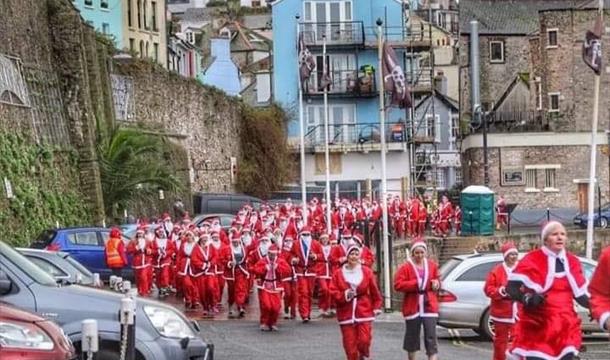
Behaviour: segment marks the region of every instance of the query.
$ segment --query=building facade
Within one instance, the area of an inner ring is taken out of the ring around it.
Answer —
[[[125,16],[123,16],[123,47],[128,49],[132,52],[137,54],[141,58],[147,58],[151,59],[164,67],[167,67],[167,45],[166,22],[166,4],[165,0],[125,0]]]
[[[124,39],[123,17],[126,9],[126,2],[119,0],[74,0],[73,3],[78,10],[85,21],[99,32],[105,34],[114,40],[115,46],[119,49],[125,48]]]
[[[515,202],[526,208],[586,208],[589,170],[592,104],[593,100],[593,73],[582,60],[582,48],[585,32],[593,26],[596,2],[552,1],[524,1],[512,3],[466,0],[460,2],[461,18],[460,60],[461,114],[463,128],[471,128],[462,143],[465,185],[484,184],[482,135],[477,123],[472,123],[472,107],[470,103],[469,44],[469,22],[473,19],[495,19],[482,22],[479,29],[480,77],[481,102],[486,113],[489,126],[488,144],[489,186],[498,194],[503,194],[509,202]],[[596,137],[598,146],[596,172],[603,203],[607,201],[609,180],[608,132],[610,121],[610,97],[602,95],[600,99],[599,120]],[[602,89],[610,89],[610,68],[605,67],[601,82]],[[610,54],[604,53],[604,65],[610,61]]]

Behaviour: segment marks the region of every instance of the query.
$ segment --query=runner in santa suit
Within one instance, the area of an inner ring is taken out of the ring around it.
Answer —
[[[267,256],[268,250],[271,244],[271,239],[266,235],[264,234],[259,238],[258,245],[255,249],[251,249],[249,253],[248,259],[248,263],[247,263],[249,271],[252,272],[253,268],[259,261]]]
[[[175,251],[172,264],[173,272],[172,270],[173,282],[175,291],[177,299],[182,299],[184,296],[183,281],[183,277],[178,274],[178,266],[177,266],[181,252],[180,251],[184,236],[184,232],[180,225],[175,225],[172,232],[169,237],[169,240],[173,242],[174,244]]]
[[[322,249],[320,244],[311,238],[311,232],[309,227],[303,227],[301,231],[299,239],[294,243],[291,252],[292,256],[291,263],[295,268],[297,279],[298,305],[300,315],[304,323],[310,322],[311,312],[313,293],[316,276],[316,264],[322,257]]]
[[[247,268],[248,257],[248,253],[241,240],[240,234],[236,234],[231,239],[231,245],[225,251],[221,257],[222,261],[225,265],[225,279],[227,284],[228,296],[228,317],[234,317],[233,305],[236,305],[240,317],[245,316],[245,309],[246,299],[248,295],[248,286],[250,274]]]
[[[366,266],[372,269],[375,262],[375,256],[368,246],[365,245],[361,234],[356,234],[352,237],[355,242],[361,249],[360,261],[362,265]]]
[[[318,295],[318,306],[323,317],[330,315],[331,303],[331,297],[329,287],[330,281],[332,277],[332,268],[330,262],[330,255],[332,248],[330,241],[329,234],[323,233],[319,236],[319,240],[322,250],[322,255],[323,255],[317,263],[317,267],[316,271],[317,275]]]
[[[285,276],[282,280],[284,292],[284,319],[294,319],[296,316],[297,292],[297,278],[294,265],[290,265],[290,273]],[[283,246],[280,253],[280,257],[284,259],[289,265],[292,259],[292,255],[291,251],[295,240],[289,236],[284,239]]]
[[[352,239],[352,235],[350,230],[345,229],[341,235],[341,239],[339,243],[331,248],[331,253],[329,257],[331,268],[332,273],[344,265],[347,260],[347,250],[350,246],[355,245],[355,241]]]
[[[153,243],[153,266],[155,273],[156,285],[159,290],[159,297],[164,297],[168,295],[170,290],[170,278],[172,259],[176,251],[174,243],[167,238],[165,230],[162,224],[161,224],[156,227],[155,233],[156,237]]]
[[[411,258],[397,270],[394,281],[394,287],[395,291],[404,293],[402,312],[405,319],[406,327],[403,345],[403,349],[408,352],[408,360],[416,360],[416,354],[420,347],[420,333],[422,325],[424,329],[424,342],[427,356],[429,360],[436,360],[438,351],[436,332],[436,328],[438,316],[438,302],[437,293],[440,288],[440,274],[436,263],[426,258],[427,252],[427,245],[421,241],[415,241],[411,247]]]
[[[132,259],[131,263],[134,270],[136,284],[138,289],[138,295],[144,297],[149,295],[151,285],[150,282],[151,278],[150,274],[152,271],[151,257],[154,251],[152,247],[152,243],[145,239],[146,227],[145,225],[141,225],[136,232],[135,238],[131,240],[127,247],[127,253],[131,255]]]
[[[219,255],[215,247],[213,246],[210,234],[203,234],[200,239],[199,244],[201,248],[203,257],[203,263],[202,265],[203,275],[199,277],[199,289],[200,299],[203,309],[203,317],[214,316],[218,311],[217,306],[218,282],[217,284],[216,266],[219,261]],[[218,232],[211,233],[219,240],[219,236]]]
[[[259,279],[257,284],[260,310],[260,327],[261,331],[278,331],[277,323],[281,309],[281,305],[283,289],[281,280],[291,273],[290,265],[279,255],[279,250],[276,244],[271,244],[268,249],[268,253],[266,257],[260,259],[253,267],[252,272]]]
[[[604,249],[599,259],[598,264],[592,277],[589,286],[589,291],[591,295],[591,310],[593,318],[599,322],[601,329],[610,332],[610,246]]]
[[[514,324],[516,320],[517,310],[516,304],[510,298],[506,290],[508,280],[508,276],[512,271],[517,263],[518,259],[518,251],[513,243],[509,242],[502,245],[501,250],[504,260],[503,262],[497,265],[488,273],[484,287],[485,294],[491,299],[490,312],[490,318],[493,322],[495,331],[493,340],[494,346],[493,360],[505,360],[508,343],[512,336]]]
[[[217,284],[215,298],[216,310],[219,310],[222,306],[222,295],[224,291],[225,286],[224,271],[225,262],[222,261],[223,254],[227,254],[230,250],[228,249],[230,245],[223,244],[221,240],[220,241],[220,236],[216,236],[217,233],[212,233],[211,240],[211,244],[217,254],[217,260],[214,265],[216,277]]]
[[[372,324],[377,314],[381,313],[382,297],[376,283],[374,274],[369,268],[360,264],[360,248],[354,245],[347,249],[347,262],[333,274],[330,286],[331,295],[337,306],[337,319],[341,329],[342,337],[342,342],[347,359],[352,360],[369,359],[372,340]]]
[[[456,204],[453,218],[455,234],[457,235],[461,235],[462,214],[462,211],[459,205],[457,205]]]
[[[441,236],[445,237],[449,234],[450,226],[450,221],[453,216],[453,209],[452,205],[447,196],[443,195],[442,198],[441,203],[439,207],[439,225],[438,229]]]
[[[423,201],[420,200],[418,215],[418,226],[417,237],[421,237],[423,236],[425,232],[428,215],[427,209],[426,206]]]
[[[502,228],[507,225],[508,219],[508,209],[506,201],[503,196],[504,195],[500,195],[499,198],[496,203],[496,229],[498,230]]]
[[[203,274],[203,255],[201,249],[195,240],[195,235],[191,230],[185,232],[179,253],[177,266],[178,270],[178,275],[181,277],[184,294],[185,310],[190,311],[197,310],[200,305],[200,297],[198,285],[199,281],[198,278]]]
[[[509,353],[514,358],[560,360],[573,359],[578,353],[582,343],[581,321],[574,309],[573,298],[584,307],[589,308],[589,299],[586,286],[587,282],[578,258],[565,250],[567,239],[566,231],[562,224],[552,220],[543,227],[541,237],[544,244],[541,248],[530,252],[523,258],[509,276],[507,291],[513,300],[519,301],[524,305],[518,315],[519,319],[515,326],[515,338]]]

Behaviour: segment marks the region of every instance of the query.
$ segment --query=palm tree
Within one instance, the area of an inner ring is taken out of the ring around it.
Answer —
[[[168,154],[173,146],[167,138],[160,135],[148,133],[136,128],[115,128],[107,138],[101,140],[98,146],[101,176],[101,182],[106,216],[116,218],[119,211],[158,192],[159,188],[165,191],[182,191],[184,186],[173,172],[168,159]]]

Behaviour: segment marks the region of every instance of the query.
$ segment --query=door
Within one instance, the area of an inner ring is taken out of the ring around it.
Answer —
[[[579,212],[583,213],[587,212],[588,208],[588,183],[578,183],[577,193],[579,208]]]
[[[67,251],[75,258],[92,272],[96,272],[101,273],[106,268],[104,256],[104,247],[101,239],[95,230],[83,230],[81,231],[75,231],[66,234],[68,242],[70,245]]]
[[[305,24],[304,31],[308,41],[314,41],[318,44],[321,44],[325,35],[328,43],[349,42],[354,40],[354,35],[352,22],[352,5],[351,1],[339,1],[319,2],[305,1],[303,12],[305,14],[304,19]]]

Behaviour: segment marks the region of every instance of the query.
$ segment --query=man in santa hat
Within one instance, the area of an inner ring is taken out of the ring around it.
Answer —
[[[502,194],[500,195],[496,203],[496,229],[499,230],[506,226],[508,221],[508,209],[506,201]]]
[[[203,309],[203,317],[213,316],[218,310],[216,306],[217,302],[218,287],[216,271],[216,265],[220,259],[216,249],[212,244],[211,236],[215,236],[220,242],[218,232],[212,232],[212,234],[203,234],[200,239],[199,244],[202,250],[203,262],[202,268],[203,272],[202,276],[199,277],[199,287],[200,299]]]
[[[201,247],[196,242],[195,234],[192,231],[188,230],[184,232],[184,237],[179,252],[177,265],[178,273],[181,279],[184,295],[185,310],[192,311],[199,309],[200,304],[199,277],[203,275],[203,255]]]
[[[418,220],[417,232],[416,237],[420,237],[424,235],[428,218],[428,213],[427,208],[424,202],[425,201],[420,200],[419,205],[418,215],[417,222]]]
[[[316,276],[316,264],[322,257],[322,249],[319,243],[312,238],[310,228],[305,226],[301,230],[299,238],[293,246],[291,251],[292,255],[291,264],[294,265],[297,277],[298,301],[299,313],[304,323],[310,322],[311,316],[311,311],[314,287]]]
[[[599,259],[598,264],[592,277],[588,288],[591,295],[591,309],[592,317],[599,322],[601,329],[610,333],[610,246],[604,249]]]
[[[456,235],[461,235],[462,214],[462,211],[459,205],[457,205],[456,204],[453,218],[454,226],[454,230]]]
[[[441,236],[445,237],[449,234],[450,226],[450,220],[453,216],[453,208],[451,203],[446,195],[443,195],[441,201],[439,208],[439,220],[438,231]]]
[[[331,266],[331,272],[333,273],[343,265],[347,259],[347,250],[350,246],[355,244],[355,242],[352,238],[352,232],[346,229],[342,232],[339,244],[336,245],[331,248],[331,253],[329,259]]]
[[[317,273],[317,282],[319,291],[318,294],[318,306],[321,312],[321,316],[325,317],[330,315],[331,303],[331,299],[329,287],[332,276],[330,260],[330,255],[332,248],[330,241],[329,234],[323,233],[319,236],[319,240],[322,250],[322,256],[318,262],[316,271]]]
[[[236,304],[239,317],[245,316],[245,309],[246,299],[248,295],[248,290],[250,273],[247,267],[248,259],[248,253],[242,242],[239,234],[234,234],[231,239],[231,243],[222,256],[222,260],[225,265],[225,279],[227,284],[228,296],[228,314],[230,318],[234,316],[233,306]]]
[[[290,273],[285,276],[282,280],[284,292],[284,319],[294,319],[296,316],[297,292],[297,278],[294,265],[290,265]],[[294,240],[290,235],[284,239],[280,255],[289,265],[293,257],[291,252],[294,242]]]
[[[211,233],[211,245],[214,249],[217,255],[217,260],[214,265],[214,272],[216,275],[216,281],[217,283],[215,297],[215,302],[216,306],[215,310],[216,314],[222,305],[221,301],[225,286],[224,271],[225,262],[222,261],[223,254],[227,254],[229,250],[229,245],[226,245],[221,242],[219,234],[216,232]]]
[[[152,242],[147,241],[145,237],[146,233],[146,224],[141,224],[136,231],[136,235],[130,242],[127,247],[127,253],[132,256],[132,267],[134,270],[137,287],[139,296],[145,297],[149,295],[151,286],[150,282],[152,277],[150,274],[152,271],[151,258],[154,252],[152,246]]]
[[[274,243],[268,247],[267,255],[258,261],[252,268],[252,273],[259,279],[257,284],[260,310],[260,327],[261,331],[278,331],[277,324],[281,308],[281,302],[283,289],[281,279],[287,276],[291,271],[287,262],[279,256],[279,248]]]
[[[153,266],[155,273],[156,285],[159,290],[159,297],[164,297],[169,294],[172,259],[176,250],[174,246],[174,243],[168,240],[163,224],[158,224],[155,230],[155,239],[152,244],[153,252]]]
[[[493,342],[494,342],[494,360],[506,360],[506,352],[509,340],[512,336],[513,329],[517,314],[517,306],[507,293],[506,288],[508,281],[508,277],[516,265],[518,260],[518,250],[512,242],[507,242],[502,245],[501,250],[504,261],[496,266],[488,273],[484,288],[485,294],[491,299],[490,312],[490,318],[493,322],[495,331]]]

